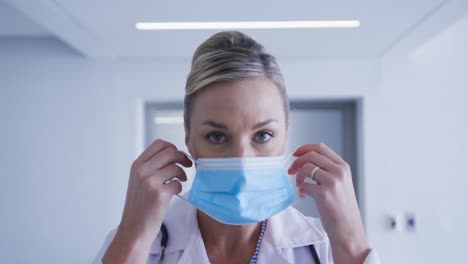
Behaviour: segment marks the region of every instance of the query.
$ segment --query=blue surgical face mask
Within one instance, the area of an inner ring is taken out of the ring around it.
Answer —
[[[195,161],[197,165],[195,178],[190,191],[188,201],[197,208],[218,221],[226,224],[239,225],[259,222],[271,217],[285,209],[295,201],[296,196],[285,167],[286,160],[282,155],[273,157],[253,157],[231,158],[201,158]]]

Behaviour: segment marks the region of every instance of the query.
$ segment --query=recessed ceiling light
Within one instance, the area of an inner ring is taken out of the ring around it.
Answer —
[[[356,20],[338,20],[336,21],[331,20],[327,21],[263,21],[241,22],[160,22],[144,22],[136,23],[136,29],[141,30],[175,30],[214,29],[289,29],[326,28],[355,28],[360,26],[360,21]]]

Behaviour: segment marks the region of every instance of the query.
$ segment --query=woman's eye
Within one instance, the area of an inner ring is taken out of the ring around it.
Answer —
[[[272,136],[272,134],[268,132],[264,131],[262,131],[258,133],[255,136],[255,140],[259,142],[265,142],[269,141]]]
[[[207,136],[208,139],[213,143],[220,143],[224,142],[226,138],[224,134],[217,132],[213,133],[212,133]]]

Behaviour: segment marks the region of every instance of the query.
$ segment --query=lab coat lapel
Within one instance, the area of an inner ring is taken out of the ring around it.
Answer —
[[[177,251],[182,251],[182,254],[177,262],[179,264],[192,264],[193,260],[197,260],[197,264],[209,264],[209,260],[207,256],[203,241],[199,229],[196,214],[196,208],[194,207],[185,200],[178,197],[173,198],[177,199],[173,205],[169,210],[164,222],[167,227],[169,235],[168,245],[166,249],[166,256]],[[160,254],[161,249],[160,242],[160,234],[157,239],[154,241],[151,250],[151,254]],[[188,193],[180,195],[186,199],[187,199]]]
[[[193,237],[194,238],[188,246],[184,251],[180,259],[177,263],[178,264],[192,264],[195,259],[197,264],[210,264],[202,238],[198,228],[197,228],[195,233]]]
[[[275,263],[292,263],[295,261],[288,256],[283,252],[296,248],[325,242],[327,238],[326,234],[321,226],[318,219],[313,219],[305,216],[296,209],[292,207],[288,207],[288,208],[269,219],[259,254],[258,260],[258,264],[271,264],[273,259]]]
[[[177,199],[169,209],[164,221],[168,231],[168,237],[169,235],[168,244],[166,250],[166,255],[176,251],[180,251],[190,247],[194,240],[196,230],[198,230],[198,225],[196,221],[196,209],[186,201],[178,197],[174,197],[173,199]],[[160,242],[161,240],[161,231],[154,241],[150,250],[150,254],[160,254],[161,250]]]
[[[284,264],[288,264],[290,263],[284,255],[278,245],[274,237],[271,228],[267,225],[265,232],[259,253],[257,261],[258,264],[269,264],[273,263]]]
[[[270,219],[269,223],[273,238],[276,242],[279,248],[290,248],[306,246],[325,242],[328,238],[318,218],[306,217],[294,207],[290,206]]]

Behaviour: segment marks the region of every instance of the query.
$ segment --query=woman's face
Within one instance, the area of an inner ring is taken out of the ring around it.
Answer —
[[[186,133],[185,141],[189,151],[194,158],[247,157],[278,156],[283,154],[287,138],[287,130],[281,96],[277,86],[270,80],[265,77],[256,77],[237,81],[230,81],[215,83],[203,89],[193,100],[190,133]]]

